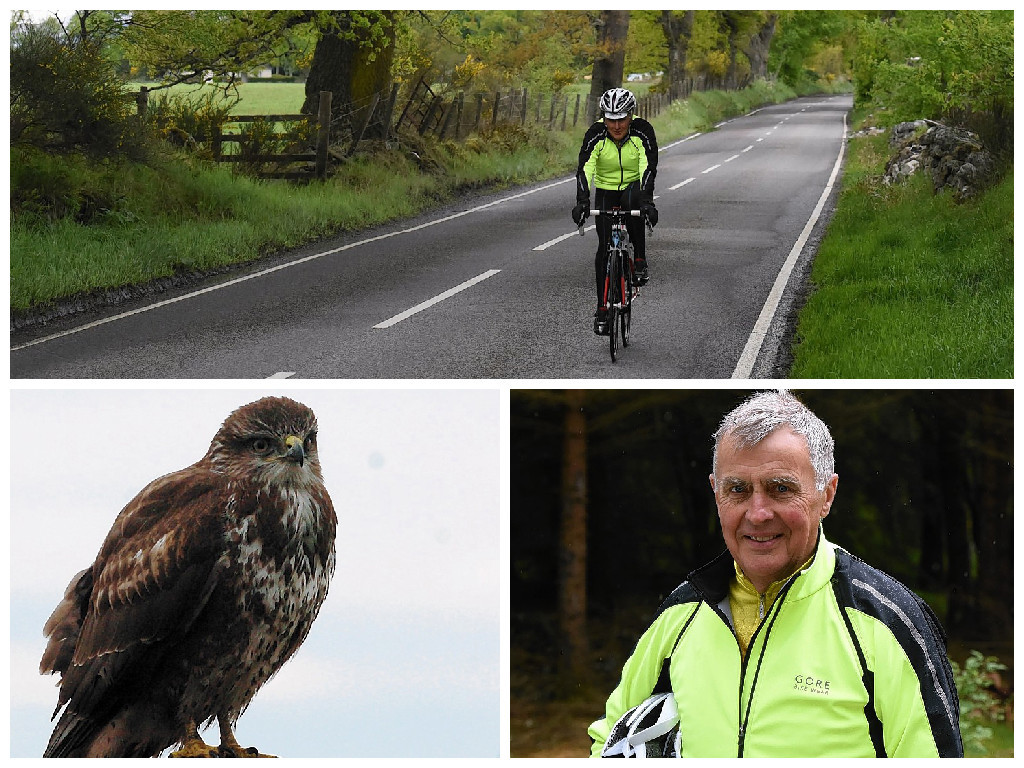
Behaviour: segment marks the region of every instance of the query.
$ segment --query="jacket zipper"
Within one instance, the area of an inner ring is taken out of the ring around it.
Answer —
[[[750,651],[754,648],[759,631],[764,624],[765,612],[765,597],[759,593],[759,618],[763,620],[755,630],[748,646],[748,652],[741,662],[741,671],[739,683],[738,700],[740,718],[738,733],[738,757],[743,758],[746,730],[753,698],[760,669],[760,665],[767,647],[768,637],[776,619],[781,611],[782,603],[789,589],[799,574],[798,571],[783,587],[777,596],[774,604],[775,612],[766,629],[766,636],[758,660],[758,664],[751,684],[746,713],[742,714],[743,693],[747,667],[750,656]],[[739,648],[739,641],[737,636],[737,645]]]

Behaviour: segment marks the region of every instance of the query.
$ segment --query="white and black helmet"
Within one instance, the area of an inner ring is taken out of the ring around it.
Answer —
[[[600,100],[599,107],[605,118],[616,120],[633,114],[637,107],[637,103],[634,94],[626,88],[612,88],[604,93]]]
[[[678,714],[674,697],[670,692],[652,696],[622,715],[613,727],[601,751],[601,757],[681,757],[681,743]]]

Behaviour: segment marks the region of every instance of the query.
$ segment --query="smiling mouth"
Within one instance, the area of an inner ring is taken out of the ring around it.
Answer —
[[[775,534],[777,535],[763,536],[759,536],[747,535],[743,537],[757,543],[766,543],[776,539],[781,538],[782,534]]]

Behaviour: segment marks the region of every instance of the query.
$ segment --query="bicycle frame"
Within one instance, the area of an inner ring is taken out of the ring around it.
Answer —
[[[601,308],[607,310],[608,314],[610,351],[612,362],[616,361],[617,334],[621,333],[623,346],[628,346],[632,301],[640,293],[634,279],[633,251],[626,226],[626,216],[642,217],[642,211],[613,208],[605,211],[592,209],[591,214],[596,217],[601,215],[610,217],[610,227],[607,245],[607,259],[605,283],[601,298]],[[579,228],[580,234],[584,235],[582,223]]]

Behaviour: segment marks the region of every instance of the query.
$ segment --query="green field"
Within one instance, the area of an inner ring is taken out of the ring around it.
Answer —
[[[239,84],[237,88],[237,94],[240,99],[231,112],[239,115],[298,114],[305,97],[305,85],[301,83],[275,83],[255,82]],[[152,98],[157,98],[164,93],[200,97],[206,94],[219,92],[214,85],[194,85],[184,84],[153,92]],[[143,85],[152,88],[156,83],[132,83],[130,87],[136,90]]]

